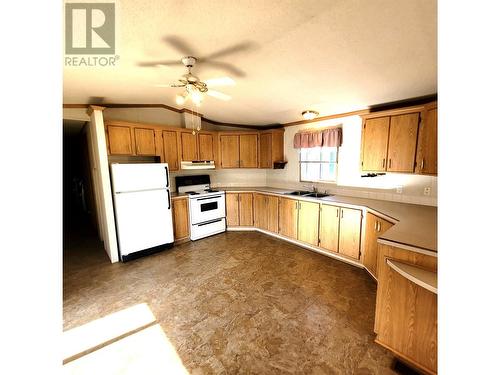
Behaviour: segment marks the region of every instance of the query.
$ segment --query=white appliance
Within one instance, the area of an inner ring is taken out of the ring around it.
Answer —
[[[176,181],[177,191],[180,193],[185,193],[189,195],[190,239],[195,240],[223,232],[226,230],[226,221],[225,192],[215,190],[210,188],[210,175],[193,175],[191,176],[177,176]]]
[[[172,218],[168,163],[139,163],[129,164],[113,163],[111,167],[114,206],[119,248],[121,260],[125,261],[172,247],[174,242]]]

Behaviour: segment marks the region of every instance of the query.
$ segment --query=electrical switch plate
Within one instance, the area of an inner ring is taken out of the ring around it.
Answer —
[[[425,196],[429,196],[431,192],[431,187],[425,187],[424,190],[424,194]]]
[[[396,186],[396,191],[398,194],[402,194],[403,190],[403,186],[399,185],[400,186]]]

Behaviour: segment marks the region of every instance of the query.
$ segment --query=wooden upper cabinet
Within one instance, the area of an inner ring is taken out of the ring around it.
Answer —
[[[177,131],[162,131],[163,145],[163,150],[164,160],[168,165],[170,171],[175,171],[179,170],[178,152],[178,148]]]
[[[339,238],[338,253],[348,256],[355,259],[359,259],[360,251],[360,246],[361,224],[362,214],[360,210],[345,208],[341,208],[340,211]]]
[[[127,126],[122,126],[108,125],[107,128],[109,155],[132,155],[133,153],[132,141],[131,128]]]
[[[190,161],[199,160],[198,153],[198,139],[197,134],[193,135],[192,132],[181,132],[180,135],[181,161]]]
[[[414,172],[418,130],[420,114],[418,113],[411,113],[395,116],[391,116],[390,123],[389,142],[387,156],[387,172],[406,172],[410,173]]]
[[[173,230],[174,228],[174,240],[177,240],[189,237],[189,223],[188,198],[181,198],[179,199],[173,199],[172,202]]]
[[[273,168],[275,161],[284,161],[284,131],[281,129],[276,129],[274,130],[269,130],[261,133],[259,139],[260,137],[259,148],[259,154],[260,168]]]
[[[319,237],[318,229],[319,221],[319,204],[310,202],[299,201],[298,224],[298,240],[308,243],[312,245],[317,246]]]
[[[239,152],[240,168],[258,168],[258,134],[246,134],[239,136]]]
[[[240,226],[239,217],[239,193],[226,193],[226,220],[227,226]]]
[[[264,133],[260,135],[260,168],[272,168],[272,134],[270,133]]]
[[[328,251],[338,253],[339,235],[340,208],[335,206],[321,204],[320,213],[319,236],[320,241],[319,243],[320,247]]]
[[[298,201],[293,199],[279,197],[279,234],[293,239],[297,239],[298,209]]]
[[[377,265],[378,237],[391,227],[393,224],[388,221],[378,217],[370,213],[367,213],[366,222],[365,232],[364,237],[364,247],[362,257],[362,262],[365,266],[370,272],[373,276],[377,277]]]
[[[155,148],[155,134],[154,129],[138,128],[134,128],[135,143],[135,147],[136,155],[148,156],[152,156],[156,155]]]
[[[223,168],[239,168],[240,164],[239,160],[240,138],[238,135],[220,135],[220,144],[221,166]]]
[[[419,128],[417,153],[416,168],[416,173],[432,175],[437,175],[437,107],[435,104],[428,107],[424,114],[422,121]]]
[[[239,217],[239,226],[254,226],[253,201],[253,193],[239,193],[238,201]]]
[[[387,151],[389,135],[390,116],[383,117],[370,119],[366,119],[363,128],[362,159],[362,171],[386,171],[387,155]]]
[[[214,142],[215,135],[208,133],[198,133],[199,156],[199,160],[215,160],[215,154],[214,150],[215,140]]]

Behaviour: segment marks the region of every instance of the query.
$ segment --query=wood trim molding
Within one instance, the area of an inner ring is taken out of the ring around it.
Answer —
[[[283,127],[293,126],[323,121],[339,118],[357,115],[361,116],[370,113],[370,109],[361,109],[363,110],[359,110],[348,112],[325,116],[321,116],[311,120],[303,120],[282,124]]]

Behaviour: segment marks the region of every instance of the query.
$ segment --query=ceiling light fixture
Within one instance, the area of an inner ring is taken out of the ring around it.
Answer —
[[[319,116],[319,112],[311,110],[306,110],[302,112],[302,117],[306,120],[311,120]]]

